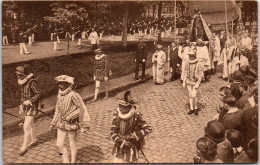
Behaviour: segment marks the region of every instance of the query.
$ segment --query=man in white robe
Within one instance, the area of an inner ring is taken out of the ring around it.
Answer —
[[[157,51],[153,54],[152,60],[153,66],[153,77],[155,84],[160,85],[162,85],[164,82],[164,74],[166,58],[166,53],[162,50],[163,46],[161,44],[157,44],[157,49],[159,50],[155,50]]]

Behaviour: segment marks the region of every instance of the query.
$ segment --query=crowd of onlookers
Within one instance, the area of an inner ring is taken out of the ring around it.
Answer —
[[[208,122],[204,130],[205,134],[204,137],[198,139],[196,144],[197,148],[197,157],[194,157],[194,163],[254,163],[258,162],[258,81],[256,75],[249,71],[249,66],[242,66],[234,71],[229,78],[229,84],[220,88],[219,93],[219,104],[216,108],[217,114],[213,118],[213,120]]]

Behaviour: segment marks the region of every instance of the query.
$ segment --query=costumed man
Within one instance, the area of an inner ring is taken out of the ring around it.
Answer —
[[[94,80],[96,84],[95,90],[95,94],[93,99],[92,102],[96,101],[98,96],[101,81],[104,81],[105,91],[105,98],[103,99],[107,99],[109,97],[108,92],[108,84],[109,74],[111,75],[110,71],[109,71],[107,58],[106,54],[105,54],[100,50],[102,49],[96,49],[95,52],[96,55],[95,55],[94,76]]]
[[[19,34],[18,41],[19,41],[20,49],[20,55],[23,55],[25,52],[25,54],[29,54],[31,53],[27,50],[25,42],[26,42],[27,38],[27,34],[21,31]]]
[[[24,65],[26,66],[18,66],[16,69],[16,74],[18,79],[18,83],[20,87],[21,93],[21,102],[19,112],[20,115],[24,115],[25,116],[23,125],[24,133],[24,138],[22,146],[20,149],[19,153],[20,155],[24,155],[29,147],[35,143],[37,142],[36,134],[35,133],[34,118],[38,113],[38,109],[40,96],[40,92],[38,86],[37,81],[33,73],[29,73],[28,70],[28,66]],[[31,141],[29,144],[29,139],[31,139]]]
[[[228,59],[227,57],[230,51],[230,44],[227,42],[226,42],[223,49],[222,50],[219,61],[218,60],[218,65],[219,65],[223,63],[223,72],[222,76],[223,80],[228,80],[229,75],[228,74]]]
[[[139,42],[137,46],[137,51],[135,55],[136,70],[135,71],[135,78],[133,79],[138,80],[138,75],[140,63],[142,66],[142,80],[146,79],[145,78],[145,66],[148,53],[147,49],[147,45],[143,42],[143,37],[140,37],[139,40]]]
[[[204,46],[201,38],[200,37],[197,41],[197,43],[196,50],[197,48],[196,56],[198,60],[198,65],[202,65],[200,66],[203,67],[203,71],[204,73],[204,68],[208,52],[207,49],[206,50]],[[202,80],[205,78],[204,76]],[[205,79],[204,81],[206,81]]]
[[[243,47],[245,46],[241,46],[241,48],[238,48],[236,53],[235,53],[234,57],[232,61],[231,73],[233,73],[238,70],[241,68],[239,67],[245,66],[249,66],[249,62],[247,57],[244,56],[245,52],[244,50],[243,52]]]
[[[181,70],[181,84],[183,81],[184,77],[184,73],[185,67],[188,61],[189,61],[189,57],[188,52],[192,49],[194,48],[192,47],[189,39],[186,39],[186,44],[182,46],[181,52],[179,53],[178,54],[181,59],[182,59]]]
[[[198,105],[197,91],[203,77],[203,72],[204,68],[203,66],[198,64],[198,59],[196,58],[196,54],[195,49],[194,49],[189,52],[188,51],[189,56],[189,60],[185,67],[183,85],[184,89],[187,84],[187,87],[189,95],[190,107],[190,111],[186,114],[190,115],[193,113],[195,113],[195,115],[198,115],[198,108],[197,103]]]
[[[210,70],[211,61],[210,59],[209,48],[208,50],[207,44],[210,44],[206,41],[204,41],[203,46],[204,44],[203,49],[204,54],[205,52],[204,67],[204,76],[205,82],[209,81],[210,73],[209,74]]]
[[[71,31],[71,25],[70,21],[68,21],[65,28],[65,38],[71,38],[71,33],[70,35]]]
[[[213,51],[213,59],[214,69],[213,73],[215,74],[217,70],[217,66],[219,59],[221,49],[220,40],[218,36],[214,33],[213,34],[213,46],[214,44]]]
[[[58,30],[56,27],[55,30],[53,34],[53,40],[54,46],[53,51],[60,51],[60,49],[58,47]]]
[[[3,23],[2,32],[3,40],[2,41],[3,45],[9,45],[7,36],[8,32],[8,28],[5,23],[4,25]]]
[[[81,97],[78,93],[73,90],[74,78],[66,75],[61,75],[55,78],[55,79],[59,85],[59,91],[58,93],[56,107],[53,119],[50,124],[51,131],[55,126],[57,129],[57,142],[56,144],[62,155],[63,163],[76,163],[77,155],[77,132],[80,128],[82,134],[85,128],[89,128],[90,117],[87,109]],[[71,162],[68,156],[68,151],[64,143],[67,135],[69,136],[70,145],[71,153]]]
[[[118,101],[119,105],[115,112],[113,116],[112,126],[110,131],[110,135],[112,139],[115,143],[112,153],[114,157],[114,163],[125,163],[134,162],[139,159],[139,151],[142,150],[145,143],[145,136],[152,132],[152,128],[143,118],[142,113],[138,112],[136,108],[133,104],[132,96],[130,91],[123,92],[123,98]]]
[[[177,74],[177,69],[180,68],[181,60],[181,59],[178,54],[179,52],[179,48],[182,48],[180,47],[179,46],[179,40],[174,40],[176,41],[171,44],[170,55],[170,66],[172,70],[171,81],[175,81],[176,80],[178,75]]]
[[[158,85],[162,85],[164,82],[164,72],[166,60],[166,55],[164,51],[161,49],[163,49],[163,45],[159,44],[157,44],[157,49],[153,55],[152,57],[153,69],[153,79],[155,84]]]
[[[96,50],[98,47],[99,42],[99,38],[97,33],[94,28],[92,28],[92,32],[90,34],[88,39],[91,41],[92,49],[92,50]]]

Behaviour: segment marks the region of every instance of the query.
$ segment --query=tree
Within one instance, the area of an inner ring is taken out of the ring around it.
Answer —
[[[124,10],[122,24],[122,43],[123,47],[127,47],[127,30],[128,16],[128,5],[126,4],[122,5],[124,6]]]
[[[86,21],[86,20],[88,17],[88,15],[85,8],[81,5],[74,2],[73,3],[69,2],[61,2],[63,3],[57,2],[59,3],[55,3],[51,4],[52,9],[53,13],[53,16],[46,16],[45,15],[44,20],[50,23],[54,23],[55,24],[60,25],[63,27],[65,27],[68,21],[70,21],[73,27],[74,26],[81,24]]]

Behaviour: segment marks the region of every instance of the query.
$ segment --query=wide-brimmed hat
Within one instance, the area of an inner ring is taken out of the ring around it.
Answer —
[[[242,73],[240,71],[236,71],[231,75],[231,79],[234,80],[240,80],[241,82],[242,78]]]
[[[205,136],[209,137],[211,139],[216,142],[222,142],[225,138],[225,129],[222,123],[219,122],[215,120],[211,121],[210,120],[207,124],[207,127],[204,128]]]
[[[58,82],[66,82],[72,85],[74,84],[74,78],[66,75],[61,75],[59,76],[58,76],[54,79]]]
[[[24,72],[25,68],[22,66],[18,66],[16,69],[15,73],[18,74],[25,74]]]

